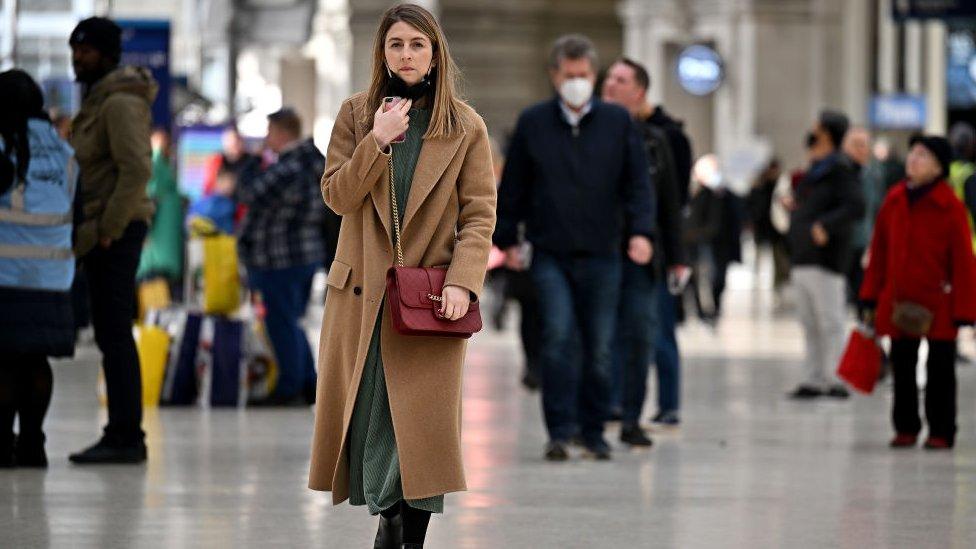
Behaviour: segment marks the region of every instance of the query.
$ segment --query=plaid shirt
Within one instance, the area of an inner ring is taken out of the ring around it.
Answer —
[[[247,212],[243,221],[238,246],[240,257],[245,266],[263,269],[280,269],[324,262],[326,254],[324,235],[326,208],[320,191],[320,178],[324,170],[324,158],[312,141],[308,139],[281,153],[277,162],[262,172],[255,163],[243,170],[239,178],[235,193],[238,202],[247,206]]]

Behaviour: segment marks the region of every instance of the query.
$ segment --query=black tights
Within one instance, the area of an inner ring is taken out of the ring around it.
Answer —
[[[405,501],[401,501],[380,513],[385,517],[390,518],[402,513],[402,520],[403,534],[402,539],[403,543],[423,544],[424,542],[431,514],[429,511],[414,508],[409,506]]]
[[[53,375],[48,359],[42,355],[16,355],[0,368],[0,440],[4,444],[10,444],[12,440],[14,419],[19,416],[19,437],[22,443],[36,444],[44,442],[43,421],[50,403],[53,385]]]
[[[925,391],[925,411],[929,426],[929,436],[944,438],[953,444],[956,432],[957,381],[955,372],[956,344],[955,340],[928,340],[929,348],[927,363],[927,383]],[[916,339],[899,339],[892,340],[891,355],[894,377],[894,397],[892,417],[896,433],[916,435],[923,429],[919,413],[918,387],[916,380],[916,366],[920,341]]]

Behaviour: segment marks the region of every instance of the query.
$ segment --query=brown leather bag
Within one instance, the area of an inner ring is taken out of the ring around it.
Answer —
[[[892,322],[896,328],[910,336],[917,337],[922,337],[928,334],[935,315],[927,308],[917,303],[906,301],[901,301],[894,304],[892,316]]]
[[[404,267],[399,216],[395,192],[392,155],[389,162],[391,204],[394,221],[396,252],[396,264],[387,271],[387,305],[391,310],[393,328],[402,335],[433,336],[468,338],[482,329],[482,321],[477,300],[469,304],[468,312],[458,320],[453,321],[442,318],[439,312],[443,299],[442,295],[447,269],[435,267]]]

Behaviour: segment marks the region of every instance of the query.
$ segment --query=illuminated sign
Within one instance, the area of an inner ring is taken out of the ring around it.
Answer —
[[[703,45],[693,45],[684,49],[678,56],[676,70],[679,83],[684,90],[693,95],[702,96],[708,95],[718,89],[724,79],[724,69],[722,59],[714,49]]]
[[[925,127],[927,113],[925,97],[921,95],[895,94],[879,95],[872,98],[869,107],[869,119],[873,127],[881,129],[920,129]]]

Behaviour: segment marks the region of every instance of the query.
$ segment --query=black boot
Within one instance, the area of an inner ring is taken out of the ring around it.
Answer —
[[[4,432],[0,434],[0,469],[11,468],[15,466],[14,450],[14,442],[15,438],[12,432],[10,433]]]
[[[402,515],[399,502],[389,509],[381,512],[380,516],[378,529],[374,545],[374,549],[400,549],[402,542]]]
[[[98,443],[78,453],[73,454],[69,457],[70,461],[76,464],[140,464],[145,462],[147,458],[147,452],[145,444],[141,442],[124,443],[108,435],[104,435]]]
[[[44,446],[46,439],[43,429],[43,423],[50,403],[53,386],[53,375],[47,358],[42,355],[25,356],[17,375],[20,390],[16,398],[20,429],[14,451],[17,466],[24,467],[47,468],[48,462]]]
[[[13,452],[15,443],[14,427],[16,412],[15,395],[18,391],[16,373],[20,365],[15,358],[10,364],[4,364],[0,369],[0,468],[11,468],[15,465]]]
[[[425,539],[427,529],[431,514],[429,511],[412,508],[406,502],[402,502],[403,532],[403,543],[401,549],[422,549]]]
[[[14,453],[17,467],[48,468],[48,461],[45,450],[45,437],[43,433],[31,435],[25,435],[23,433],[18,438],[16,443]]]

